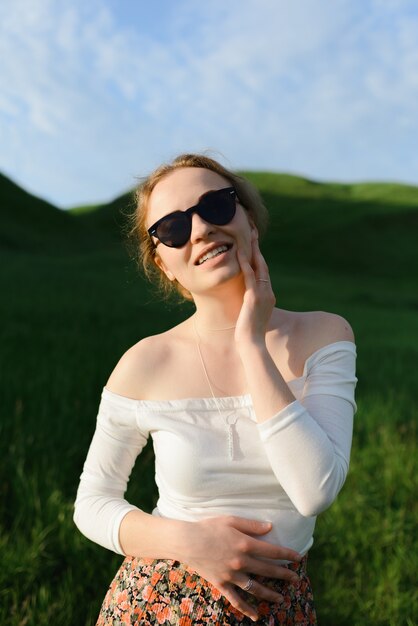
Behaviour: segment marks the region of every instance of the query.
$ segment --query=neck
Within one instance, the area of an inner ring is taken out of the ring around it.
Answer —
[[[218,293],[214,294],[207,293],[198,295],[194,294],[194,300],[196,308],[196,312],[194,318],[197,329],[200,334],[213,333],[221,331],[225,331],[225,335],[229,337],[235,327],[242,307],[244,291],[243,289],[231,289],[230,285],[226,291],[221,294]]]

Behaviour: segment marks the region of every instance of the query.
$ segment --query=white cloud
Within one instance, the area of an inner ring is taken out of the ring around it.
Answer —
[[[3,126],[0,166],[42,195],[67,204],[110,197],[132,184],[133,177],[179,151],[215,147],[225,154],[233,166],[292,170],[321,178],[395,177],[418,181],[410,137],[417,134],[415,106],[418,94],[418,17],[411,2],[343,0],[332,3],[322,0],[295,2],[280,0],[214,0],[209,3],[179,0],[174,5],[159,1],[152,4],[155,15],[143,20],[132,10],[132,20],[118,20],[118,4],[103,0],[73,1],[70,7],[50,0],[17,0],[0,6],[0,122]]]

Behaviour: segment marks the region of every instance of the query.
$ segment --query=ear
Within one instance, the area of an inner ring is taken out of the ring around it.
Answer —
[[[170,281],[174,281],[175,280],[175,276],[166,267],[162,260],[158,254],[158,252],[156,252],[154,257],[154,261],[157,266],[167,277]]]

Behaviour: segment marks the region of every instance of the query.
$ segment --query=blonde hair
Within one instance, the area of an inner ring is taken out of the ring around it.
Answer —
[[[170,281],[165,274],[155,263],[156,248],[147,230],[146,222],[149,199],[152,192],[156,185],[166,176],[177,169],[188,167],[205,168],[220,175],[230,182],[235,189],[241,205],[245,208],[258,230],[260,237],[264,234],[268,220],[268,212],[257,189],[246,179],[227,169],[218,162],[203,154],[181,154],[169,163],[163,164],[142,180],[135,191],[135,210],[128,215],[126,231],[128,251],[139,268],[151,282],[156,282],[160,293],[163,297],[167,298],[174,294],[179,294],[183,299],[192,301],[193,299],[189,291],[182,286],[177,280]]]

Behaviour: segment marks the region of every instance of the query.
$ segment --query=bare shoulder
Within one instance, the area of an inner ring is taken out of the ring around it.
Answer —
[[[275,308],[271,319],[268,346],[277,366],[286,380],[291,380],[296,377],[302,376],[306,360],[319,349],[338,341],[350,341],[354,343],[354,334],[350,325],[343,317],[337,314],[320,311],[299,312]]]
[[[355,337],[351,326],[347,320],[338,314],[321,311],[306,312],[299,313],[299,325],[301,330],[301,334],[306,345],[311,353],[329,344],[340,341],[349,341],[355,343]]]
[[[110,391],[128,397],[136,399],[143,397],[151,379],[164,361],[168,360],[171,350],[171,343],[168,332],[144,338],[135,344],[122,355],[109,377],[105,387]]]

